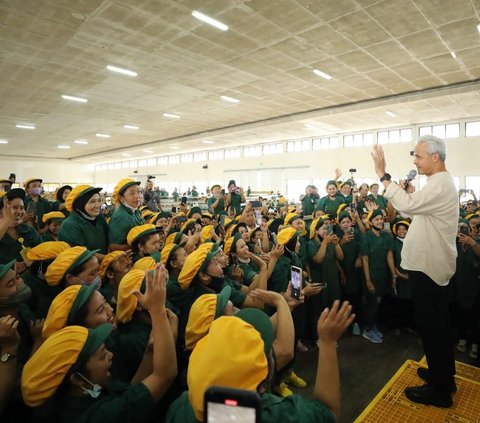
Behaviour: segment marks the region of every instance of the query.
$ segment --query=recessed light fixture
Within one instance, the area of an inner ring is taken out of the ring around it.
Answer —
[[[457,57],[456,53],[454,51],[450,51],[450,53],[452,57],[452,58],[456,59]]]
[[[58,145],[57,148],[62,149],[70,149],[70,146],[66,145]]]
[[[232,103],[238,103],[241,101],[235,98],[223,95],[221,97],[222,100]]]
[[[33,125],[17,124],[16,123],[16,127],[22,129],[28,129],[33,130],[37,128]]]
[[[122,153],[122,156],[127,157],[131,157],[131,154],[129,153]]]
[[[206,144],[214,144],[214,141],[208,140],[204,140],[203,143]]]
[[[74,142],[77,144],[87,145],[88,143],[88,141],[84,140],[75,140]]]
[[[168,118],[179,119],[182,117],[179,115],[174,114],[170,113],[163,113],[163,116]]]
[[[133,71],[122,68],[115,66],[111,65],[107,65],[106,68],[111,71],[114,72],[130,76],[135,77],[139,74],[138,73]]]
[[[96,133],[96,136],[100,138],[111,138],[111,135],[103,133]]]
[[[219,21],[204,14],[195,10],[193,11],[192,12],[192,16],[193,16],[197,19],[213,26],[223,31],[227,31],[228,30],[228,26],[220,22]]]
[[[8,144],[8,141],[4,139],[0,139],[0,144]]]
[[[180,149],[180,147],[174,146],[170,146],[170,149],[175,149],[176,150]]]
[[[480,34],[480,23],[478,24],[477,25],[477,30]]]
[[[308,129],[318,129],[315,125],[309,124],[304,124],[304,127]]]
[[[313,73],[316,74],[316,75],[328,80],[330,80],[333,78],[330,75],[320,70],[314,68]]]
[[[143,150],[143,152],[147,154],[151,154],[155,152],[152,150]]]
[[[386,111],[385,113],[389,116],[392,117],[396,117],[396,114],[390,111]]]
[[[62,98],[66,100],[83,103],[87,103],[88,101],[88,100],[84,98],[67,95],[62,95]]]
[[[133,125],[129,125],[127,124],[122,126],[127,129],[138,130],[139,128],[139,126]]]

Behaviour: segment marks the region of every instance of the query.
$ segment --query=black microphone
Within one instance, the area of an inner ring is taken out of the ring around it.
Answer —
[[[416,177],[417,173],[417,171],[415,170],[410,170],[406,177],[405,184],[405,190],[408,191],[408,187],[410,182]]]

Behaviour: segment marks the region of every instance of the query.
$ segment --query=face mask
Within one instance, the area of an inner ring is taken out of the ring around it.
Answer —
[[[16,292],[8,297],[0,298],[0,309],[5,308],[10,308],[15,307],[23,303],[31,297],[32,292],[29,286],[23,283]]]
[[[223,277],[219,277],[213,276],[207,273],[208,276],[210,276],[211,280],[210,284],[208,286],[216,292],[220,292],[224,285],[225,281]]]
[[[87,287],[91,285],[95,285],[96,286],[96,290],[98,290],[101,286],[102,281],[100,276],[98,274],[90,283],[86,282],[79,278],[77,278],[81,281],[81,285],[82,285]]]
[[[89,380],[79,373],[77,372],[76,374],[93,387],[91,388],[93,389],[87,389],[81,386],[81,388],[83,391],[84,395],[88,395],[95,399],[96,398],[101,394],[102,388],[99,384],[94,384]]]
[[[42,188],[38,187],[39,188],[32,188],[30,189],[31,195],[36,196],[40,195],[42,191]]]

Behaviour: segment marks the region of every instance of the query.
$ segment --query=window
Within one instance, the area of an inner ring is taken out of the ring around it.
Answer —
[[[241,156],[241,149],[239,148],[235,148],[231,149],[226,149],[225,152],[225,159],[240,158]]]
[[[146,167],[147,165],[147,160],[145,159],[141,159],[143,160],[139,160],[138,163],[138,167]]]
[[[311,150],[311,140],[309,139],[305,139],[303,140],[299,140],[291,141],[287,142],[287,152],[302,152]]]
[[[136,168],[137,166],[137,161],[135,160],[133,160],[129,162],[129,168]]]
[[[431,134],[436,136],[440,138],[448,139],[453,138],[458,138],[459,134],[460,124],[456,123],[455,124],[439,125],[428,126],[420,127],[419,134],[421,136]]]
[[[115,170],[117,170],[121,169],[121,164],[122,166],[121,162],[115,162],[114,167]]]
[[[344,147],[352,147],[353,145],[353,135],[345,135],[344,138]]]
[[[208,152],[208,159],[211,160],[222,160],[224,157],[224,150],[216,150]]]
[[[45,192],[55,192],[59,187],[60,189],[60,184],[58,183],[43,183],[43,185],[42,185]]]
[[[299,201],[300,195],[305,194],[305,190],[308,184],[309,185],[310,184],[310,180],[306,179],[289,179],[286,181],[287,193],[287,198],[292,200]]]
[[[378,144],[398,143],[401,142],[412,142],[412,129],[401,129],[399,130],[381,131],[377,133]]]
[[[318,150],[327,149],[338,148],[338,138],[336,137],[328,137],[324,138],[321,138],[313,139],[313,150],[317,151]]]
[[[283,144],[281,143],[277,143],[273,144],[268,144],[263,146],[263,153],[264,155],[268,155],[279,154],[283,152]]]
[[[478,121],[474,122],[467,122],[466,125],[466,137],[480,136],[480,122]]]
[[[351,146],[357,147],[371,145],[373,145],[373,133],[364,133],[366,134],[362,134],[346,135],[344,137],[344,147],[353,147]]]
[[[151,159],[147,159],[147,166],[156,166],[157,164],[157,158],[149,158]]]
[[[186,154],[182,154],[180,159],[182,163],[188,163],[193,162],[193,155],[192,153],[188,153]]]
[[[114,170],[114,163],[110,163],[107,165],[107,169],[110,170]]]
[[[477,198],[479,198],[480,194],[480,176],[466,176],[465,181],[465,188],[468,190],[473,190]],[[470,199],[471,195],[470,193],[467,197],[467,200]]]
[[[207,153],[205,152],[196,152],[198,153],[194,153],[193,158],[194,161],[197,162],[206,161],[207,159]]]
[[[173,156],[168,156],[168,163],[171,164],[178,164],[180,160],[180,156],[178,155],[171,155]]]
[[[330,179],[326,178],[328,179],[322,178],[324,179],[315,179],[313,180],[313,184],[317,189],[318,192],[320,196],[321,197],[325,195],[326,195],[326,186],[328,182]]]
[[[251,157],[260,156],[262,153],[262,147],[260,146],[251,146],[249,147],[244,147],[243,152],[244,157]]]
[[[96,165],[95,168],[96,171],[101,171],[101,165]]]

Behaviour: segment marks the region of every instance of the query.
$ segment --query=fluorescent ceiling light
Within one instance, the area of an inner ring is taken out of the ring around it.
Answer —
[[[131,154],[129,153],[122,153],[122,156],[127,157],[131,157]]]
[[[66,100],[74,101],[76,102],[87,103],[88,101],[87,99],[73,96],[67,95],[62,95],[62,98]]]
[[[457,58],[457,56],[455,52],[454,51],[450,51],[451,56],[455,59]]]
[[[133,71],[118,67],[111,65],[107,65],[106,68],[111,71],[114,72],[130,76],[135,77],[139,74],[138,73]]]
[[[241,101],[237,99],[232,97],[222,95],[221,98],[222,100],[233,103],[238,103]]]
[[[8,144],[8,141],[3,139],[1,139],[0,142],[0,144]]]
[[[479,33],[480,31],[480,22],[478,25],[477,23],[477,29]]]
[[[37,128],[33,125],[16,124],[16,127],[22,129],[29,129],[33,130]]]
[[[174,146],[170,146],[170,149],[175,149],[176,150],[180,149],[180,147]]]
[[[70,149],[70,146],[66,145],[58,145],[57,148],[62,149]]]
[[[128,124],[124,125],[123,124],[124,128],[129,129],[138,130],[139,128],[139,126],[133,125],[126,125]]]
[[[199,20],[211,25],[223,31],[227,31],[228,30],[228,26],[204,14],[195,10],[193,11],[192,12],[192,16],[193,16]]]
[[[315,125],[309,124],[304,124],[304,127],[310,129],[318,129]]]
[[[392,117],[396,117],[396,114],[390,111],[386,111],[385,113],[389,116]]]
[[[75,140],[74,142],[77,144],[87,145],[88,143],[88,141],[84,140]]]
[[[214,141],[208,140],[204,140],[203,143],[208,144],[214,144]]]
[[[314,69],[313,72],[314,73],[318,76],[319,76],[325,79],[330,80],[332,79],[332,77],[326,73],[317,69]]]
[[[152,150],[143,150],[143,152],[147,154],[151,154],[155,152]]]
[[[102,133],[96,133],[96,136],[100,138],[111,138],[111,135]]]
[[[169,118],[180,119],[181,116],[175,114],[167,113],[163,113],[163,116]]]

